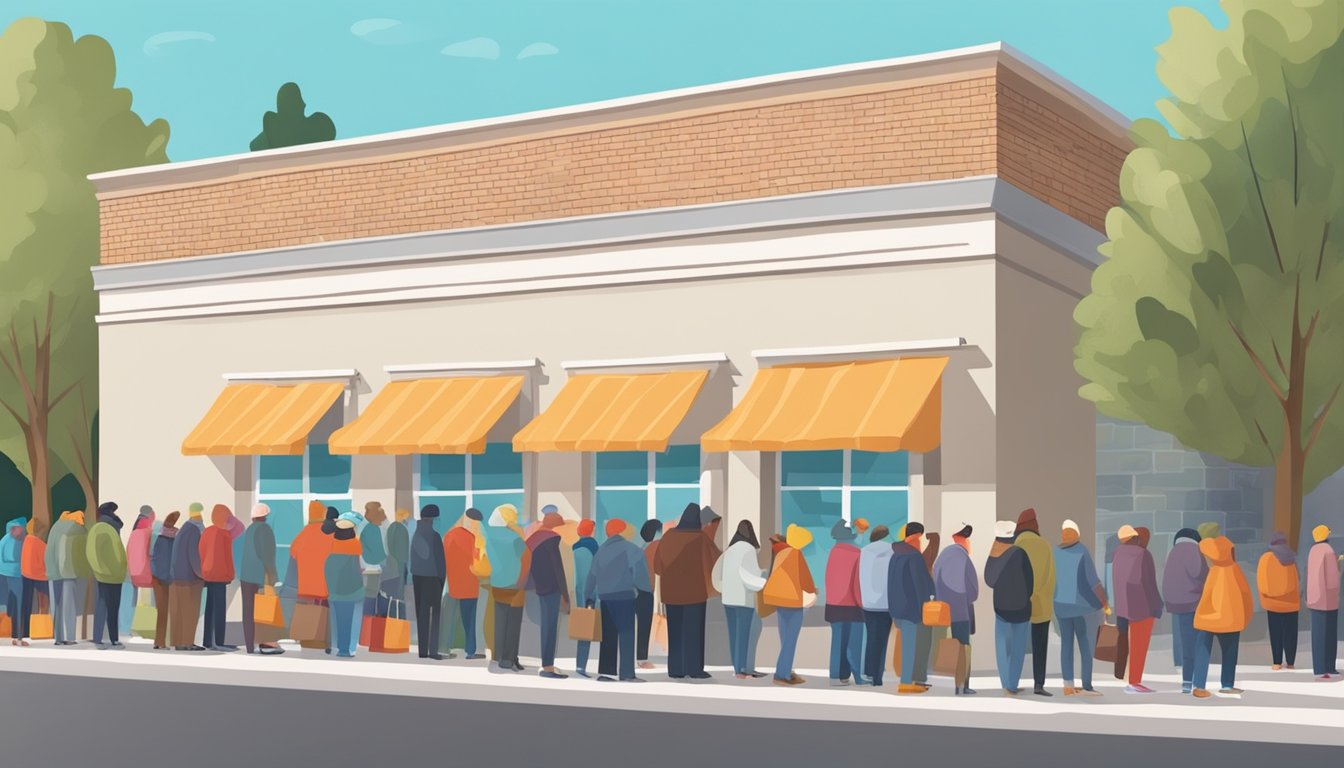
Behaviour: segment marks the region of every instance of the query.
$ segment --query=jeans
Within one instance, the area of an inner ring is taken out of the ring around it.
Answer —
[[[1205,689],[1214,637],[1218,639],[1222,655],[1221,684],[1224,689],[1234,688],[1240,636],[1240,632],[1215,633],[1199,630],[1196,639],[1196,657],[1193,684],[1195,689]]]
[[[885,611],[871,611],[865,609],[866,639],[864,653],[864,673],[874,685],[881,685],[885,668],[887,648],[892,624],[891,616]]]
[[[1277,665],[1285,663],[1290,667],[1295,665],[1298,639],[1298,612],[1266,612],[1268,622],[1273,664]]]
[[[748,651],[752,625],[752,620],[755,615],[755,607],[725,605],[732,665],[736,674],[747,674],[753,670],[748,658]]]
[[[1043,689],[1046,681],[1046,669],[1048,657],[1048,647],[1050,623],[1048,620],[1044,622],[1036,622],[1031,624],[1031,645],[1033,661],[1033,681],[1036,689]]]
[[[666,605],[669,636],[668,672],[670,677],[677,678],[692,675],[702,675],[704,671],[704,655],[706,602],[687,605]]]
[[[636,626],[637,630],[636,657],[638,661],[647,661],[649,657],[649,649],[654,607],[654,601],[652,592],[637,591],[635,606],[636,612]]]
[[[203,644],[207,649],[225,645],[226,612],[227,602],[227,583],[221,582],[205,582],[205,612],[204,619]]]
[[[797,641],[803,624],[803,608],[777,608],[776,613],[781,646],[779,654],[775,667],[774,678],[781,680],[790,680],[793,676],[793,665]]]
[[[1089,633],[1086,616],[1075,616],[1073,617],[1058,617],[1061,639],[1061,668],[1063,681],[1066,687],[1073,687],[1074,679],[1074,651],[1076,646],[1080,656],[1082,687],[1088,690],[1093,688],[1092,672],[1093,668],[1093,641]]]
[[[51,581],[51,591],[54,638],[56,642],[76,642],[76,617],[78,612],[77,579],[58,579]]]
[[[1338,625],[1338,609],[1327,611],[1311,609],[1311,631],[1313,662],[1313,671],[1316,676],[1337,673]]]
[[[746,656],[744,662],[748,674],[756,671],[757,650],[757,646],[763,626],[762,620],[758,613],[753,609],[747,643]]]
[[[541,637],[541,666],[545,668],[554,667],[557,641],[558,625],[561,603],[561,596],[559,592],[546,595],[537,595],[541,611],[540,633]]]
[[[17,637],[25,639],[30,638],[31,628],[31,619],[34,609],[34,592],[46,594],[47,590],[47,583],[23,577],[21,595],[21,609],[20,616],[14,619],[16,625],[21,627],[21,632]]]
[[[591,651],[591,641],[577,641],[576,646],[576,663],[575,668],[577,671],[586,673],[587,665]],[[585,602],[583,595],[576,591],[574,605],[589,608],[593,607],[591,602]]]
[[[919,663],[919,636],[922,625],[918,622],[897,618],[896,623],[900,631],[901,651],[901,668],[900,680],[902,684],[912,684],[917,682],[916,674]]]
[[[24,579],[20,576],[0,577],[0,582],[3,582],[3,588],[6,612],[11,621],[11,639],[19,639],[24,637],[24,622],[22,612]]]
[[[999,676],[1003,690],[1018,691],[1030,629],[1030,622],[1008,622],[996,616],[995,625],[996,656]]]
[[[1171,613],[1173,625],[1173,644],[1180,649],[1177,666],[1181,668],[1183,684],[1192,684],[1195,665],[1195,658],[1197,649],[1196,632],[1193,625],[1194,613]]]
[[[417,628],[418,654],[420,658],[427,658],[438,653],[441,618],[441,597],[445,579],[432,576],[412,576]]]
[[[636,630],[635,623],[636,603],[635,599],[622,599],[612,600],[602,599],[601,606],[603,615],[608,616],[617,641],[614,647],[618,650],[618,668],[620,680],[630,680],[635,678],[635,650]]]
[[[362,621],[362,611],[363,597],[354,599],[330,601],[332,645],[340,655],[351,656],[355,654]]]
[[[830,679],[841,680],[853,675],[855,683],[863,683],[862,672],[863,667],[862,652],[864,625],[859,622],[833,622],[831,629]]]
[[[464,632],[463,649],[467,656],[475,655],[477,651],[476,613],[478,605],[478,598],[462,599],[448,597],[443,608],[442,628],[440,645],[442,651],[450,651],[454,642],[457,624],[461,620]]]

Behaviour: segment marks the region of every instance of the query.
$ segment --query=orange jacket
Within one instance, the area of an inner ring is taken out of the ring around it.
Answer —
[[[333,537],[323,533],[321,521],[305,525],[290,545],[290,553],[296,564],[298,582],[296,590],[298,597],[312,599],[326,599],[328,595],[325,573],[325,563],[332,550]]]
[[[475,599],[479,597],[480,585],[479,579],[473,569],[481,556],[475,533],[471,529],[459,525],[452,528],[443,538],[448,594],[452,599]]]
[[[48,581],[45,563],[46,547],[46,542],[37,536],[31,534],[25,537],[20,557],[21,567],[21,576],[37,581]]]
[[[768,578],[762,593],[762,599],[766,604],[781,608],[803,608],[803,592],[815,593],[816,589],[808,566],[802,554],[798,549],[788,548],[777,556],[774,567]]]
[[[1216,633],[1242,632],[1249,624],[1253,609],[1250,587],[1234,557],[1234,546],[1228,538],[1220,537],[1202,540],[1199,545],[1200,552],[1210,561],[1210,568],[1194,618],[1195,629]]]
[[[1300,587],[1299,576],[1296,564],[1283,565],[1273,552],[1266,552],[1259,561],[1257,571],[1257,587],[1262,607],[1267,611],[1281,613],[1297,613],[1300,609]]]

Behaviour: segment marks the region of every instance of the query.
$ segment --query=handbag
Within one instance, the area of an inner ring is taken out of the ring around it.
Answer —
[[[1115,663],[1119,656],[1120,634],[1117,624],[1103,623],[1098,628],[1094,656],[1096,660]]]
[[[922,605],[922,624],[929,627],[949,627],[951,624],[950,605],[946,602],[931,599]]]
[[[293,638],[300,643],[301,647],[316,649],[320,648],[324,649],[329,646],[329,606],[310,602],[300,602],[295,605],[294,609],[291,632]]]
[[[659,612],[654,614],[651,627],[651,638],[654,644],[664,651],[664,653],[670,651],[667,618],[663,613]]]
[[[54,628],[52,615],[49,613],[35,613],[30,616],[29,631],[29,635],[30,639],[37,640],[52,639],[54,636]]]
[[[377,632],[376,621],[371,634],[370,652],[386,653],[408,653],[410,646],[410,623],[405,617],[405,602],[401,600],[391,600],[388,604],[388,614],[382,618],[382,633]],[[397,616],[392,616],[394,604],[397,608]],[[380,647],[374,647],[377,639],[381,639]]]
[[[141,588],[138,592],[138,597],[131,625],[131,634],[143,638],[155,638],[157,630],[158,614],[158,608],[150,604],[147,594],[148,590]]]
[[[568,635],[571,640],[590,642],[598,642],[602,640],[600,609],[576,606],[570,611]]]
[[[280,600],[271,586],[266,586],[261,593],[255,595],[253,612],[254,624],[273,627],[284,627],[284,618]]]
[[[954,638],[945,638],[937,642],[932,668],[934,672],[941,675],[955,677],[962,648],[961,642]]]

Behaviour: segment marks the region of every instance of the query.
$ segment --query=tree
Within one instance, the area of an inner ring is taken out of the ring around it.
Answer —
[[[169,127],[162,119],[146,125],[131,108],[131,92],[115,86],[115,58],[107,41],[93,35],[74,39],[68,25],[29,18],[16,21],[0,36],[0,228],[0,358],[0,448],[32,482],[32,517],[51,523],[51,482],[73,467],[91,513],[97,503],[90,411],[97,404],[97,353],[94,297],[90,269],[99,262],[98,207],[88,174],[165,161]]]
[[[1079,392],[1107,415],[1139,421],[1174,435],[1185,445],[1243,464],[1275,467],[1274,525],[1299,543],[1303,495],[1344,465],[1344,409],[1338,405],[1344,374],[1344,159],[1344,41],[1344,11],[1339,0],[1288,3],[1277,0],[1225,0],[1229,24],[1219,31],[1194,10],[1172,10],[1172,38],[1159,48],[1158,75],[1172,95],[1157,105],[1176,135],[1151,120],[1137,121],[1132,132],[1136,144],[1119,178],[1122,205],[1108,212],[1103,262],[1094,273],[1091,292],[1075,310],[1082,333],[1076,352],[1076,370],[1088,381]]]
[[[332,140],[336,138],[336,128],[330,117],[319,111],[306,116],[306,104],[296,83],[287,82],[278,89],[276,100],[277,110],[264,113],[262,131],[251,141],[250,150],[257,151]]]

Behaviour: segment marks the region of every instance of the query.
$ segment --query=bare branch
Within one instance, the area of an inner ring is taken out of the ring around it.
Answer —
[[[1272,222],[1270,218],[1258,174],[1256,170],[1244,122],[1240,125],[1248,163],[1254,183],[1257,196],[1277,265],[1281,273],[1286,273],[1286,269],[1282,258]]]
[[[20,383],[30,415],[38,410],[34,390],[23,362],[22,355],[18,343],[18,338],[15,326],[11,325],[9,329],[9,338],[13,357],[13,361],[5,361],[7,368],[11,362],[17,367],[17,372],[14,372],[14,376]]]
[[[1266,434],[1257,419],[1252,419],[1261,440],[1269,452],[1271,456],[1274,456],[1274,450]]]
[[[1324,226],[1318,256],[1318,262],[1315,273],[1314,279],[1319,282],[1323,264],[1324,253],[1328,239],[1331,221],[1327,220]]]
[[[48,410],[54,410],[57,405],[74,390],[82,384],[78,380],[73,382],[52,398],[48,406]]]
[[[1331,395],[1319,413],[1314,419],[1308,439],[1304,449],[1304,456],[1310,453],[1341,391],[1344,386],[1344,382],[1340,382],[1335,388]]]
[[[1291,91],[1286,78],[1286,74],[1281,66],[1281,74],[1292,132],[1293,168],[1293,194],[1294,208],[1298,205],[1300,198],[1299,165],[1299,138],[1296,111],[1293,104]]]
[[[16,409],[2,399],[0,399],[0,404],[15,420],[19,425],[26,438],[30,433],[30,424],[22,418]]]
[[[1285,404],[1286,398],[1284,393],[1272,376],[1260,357],[1254,351],[1245,337],[1235,324],[1228,320],[1228,325],[1234,333],[1262,377],[1269,386],[1281,405]]]
[[[1289,374],[1286,366],[1276,342],[1275,342],[1272,337],[1270,341],[1275,360],[1280,370],[1284,375],[1286,379]]]

